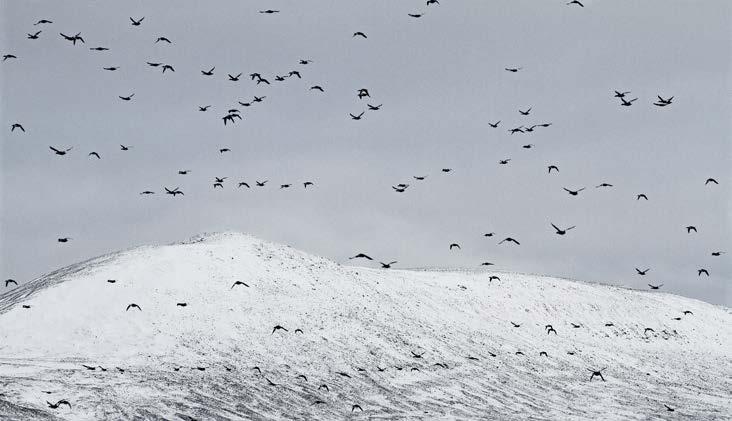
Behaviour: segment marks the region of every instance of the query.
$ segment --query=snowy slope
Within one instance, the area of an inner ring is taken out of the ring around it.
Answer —
[[[143,247],[92,259],[57,271],[0,295],[0,419],[281,419],[413,418],[433,419],[732,419],[732,316],[729,309],[678,296],[541,277],[503,273],[382,270],[342,266],[331,261],[240,234],[226,233],[198,237],[186,243],[159,247]],[[67,398],[73,406],[51,409],[45,404]],[[604,381],[590,378],[588,368],[603,369]],[[545,333],[546,324],[552,324],[558,335]],[[271,333],[276,324],[289,329]],[[135,302],[142,310],[125,308]],[[236,280],[250,285],[232,287]]]

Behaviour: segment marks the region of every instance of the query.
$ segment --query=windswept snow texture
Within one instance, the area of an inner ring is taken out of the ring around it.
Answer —
[[[534,276],[484,272],[425,272],[347,267],[282,246],[234,233],[202,236],[186,243],[159,247],[144,247],[96,258],[55,272],[0,295],[0,420],[56,419],[306,419],[310,420],[375,419],[732,419],[732,313],[726,308],[656,291],[648,292]],[[52,409],[45,403],[67,399],[72,405]],[[590,371],[603,369],[604,381],[590,378]],[[142,309],[125,310],[133,302]],[[558,334],[545,332],[550,323]],[[287,328],[272,333],[277,324]]]

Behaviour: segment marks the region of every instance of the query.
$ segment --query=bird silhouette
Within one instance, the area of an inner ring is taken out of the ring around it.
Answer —
[[[650,269],[651,268],[644,269],[646,270],[641,270],[637,268],[635,268],[636,271],[638,275],[642,275],[640,276],[646,275],[646,274]]]
[[[413,18],[419,18],[423,16],[425,14],[414,14],[411,13],[407,15]]]
[[[490,122],[488,123],[490,127],[494,128],[498,128],[498,127],[501,122],[500,120],[494,123],[490,123]]]
[[[34,40],[39,38],[39,36],[42,32],[43,31],[38,31],[33,34],[28,33],[27,35],[27,39],[34,39]]]
[[[571,227],[565,229],[561,229],[552,223],[550,223],[555,230],[557,235],[565,235],[567,232],[568,231],[574,228],[575,228],[575,226],[571,226]]]
[[[175,72],[174,68],[170,65],[166,64],[162,66],[162,73],[165,73],[166,70],[171,70],[169,71]]]
[[[702,276],[700,275],[705,274],[708,278],[710,275],[707,269],[701,268],[702,269],[698,269],[698,276]]]
[[[80,32],[73,36],[69,36],[62,33],[59,34],[66,40],[72,42],[73,45],[75,45],[77,41],[80,41],[81,43],[85,43],[83,38],[81,37],[81,33]]]
[[[126,311],[129,311],[131,307],[132,308],[136,308],[141,311],[141,310],[140,306],[134,303],[132,303],[127,306]]]
[[[67,405],[69,409],[71,409],[71,405],[68,400],[64,399],[60,400],[55,403],[53,403],[46,401],[46,404],[47,402],[49,408],[54,409],[58,409],[60,405]]]
[[[162,65],[164,63],[152,62],[146,62],[149,66],[154,67],[158,67]]]
[[[237,74],[239,75],[233,76],[231,74],[227,74],[229,79],[229,81],[239,81],[240,76],[241,78],[242,73]]]
[[[92,47],[94,48],[90,48],[90,50],[95,51],[108,51],[109,49],[110,48],[102,47]]]
[[[492,282],[494,280],[501,281],[500,277],[499,277],[495,275],[491,275],[489,278],[489,282]]]
[[[130,101],[135,94],[133,93],[127,96],[119,96],[120,99],[126,101]]]
[[[575,4],[581,7],[585,7],[584,6],[580,1],[577,0],[573,0],[568,3],[565,4],[570,5]]]
[[[200,106],[198,107],[199,111],[204,112],[208,110],[211,106],[212,105],[208,105],[204,106]]]
[[[129,17],[130,20],[133,26],[140,26],[142,22],[145,18],[146,17],[139,18],[141,19],[136,20],[131,17]]]
[[[579,328],[582,326],[580,325],[572,323],[569,323],[571,324],[573,328]]]
[[[73,238],[69,237],[62,237],[57,239],[57,242],[62,243],[66,243]]]
[[[98,159],[101,159],[99,154],[96,152],[91,152],[87,155],[89,156],[92,157],[90,156],[94,156]]]
[[[383,269],[387,269],[391,268],[392,265],[398,263],[397,261],[393,261],[388,263],[380,262],[379,262],[381,265]]]
[[[511,321],[512,326],[515,328],[518,328],[522,325]]]
[[[552,169],[553,169],[558,172],[559,171],[558,167],[554,165],[550,165],[549,167],[548,165],[548,173],[551,173]]]
[[[626,107],[631,106],[633,102],[637,100],[639,98],[633,98],[635,99],[629,100],[629,101],[624,98],[621,98],[621,105]]]
[[[12,54],[5,54],[4,56],[3,54],[3,59],[2,61],[4,62],[9,59],[17,59],[17,56],[16,56]]]
[[[674,97],[672,96],[667,99],[662,98],[660,95],[657,95],[658,101],[653,103],[653,105],[660,107],[664,107],[670,105],[671,105],[672,101]]]
[[[155,43],[162,42],[167,42],[168,44],[172,44],[170,40],[166,37],[162,36],[156,39]]]
[[[145,191],[144,191],[138,194],[143,195],[148,195],[155,194],[155,192],[147,190]]]
[[[632,92],[628,91],[622,92],[615,90],[615,95],[613,96],[619,98],[623,98],[628,94]]]
[[[352,257],[349,257],[349,261],[350,260],[358,258],[364,258],[368,260],[373,260],[372,258],[367,255],[363,253],[360,253]]]
[[[278,330],[285,330],[283,331],[287,332],[289,331],[285,328],[279,325],[276,325],[273,329],[272,334],[273,334]]]
[[[515,245],[520,245],[520,243],[516,240],[510,237],[506,237],[506,238],[502,240],[498,243],[499,245],[505,242],[511,242],[517,244]]]
[[[119,69],[119,67],[118,66],[115,66],[111,67],[103,67],[103,70],[111,71],[115,71]]]
[[[642,198],[646,200],[647,202],[648,198],[645,194],[639,194],[636,196],[636,200],[640,200]]]
[[[11,132],[13,132],[16,128],[20,130],[25,133],[25,129],[24,128],[21,124],[17,123],[13,123],[11,126]]]
[[[695,233],[698,232],[695,226],[686,226],[687,233],[689,233],[693,230]]]
[[[590,382],[595,376],[599,376],[602,381],[604,382],[605,380],[603,376],[602,375],[602,371],[603,371],[608,367],[606,367],[600,370],[588,369],[592,374],[591,373]]]
[[[524,111],[519,109],[519,113],[522,115],[526,116],[529,115],[532,109],[531,107]]]
[[[263,10],[258,12],[261,14],[273,14],[281,12],[278,10],[267,9],[269,10]]]
[[[230,152],[232,151],[228,148],[223,148],[219,149],[220,154],[222,154],[226,152]]]
[[[172,195],[174,197],[177,195],[184,195],[184,194],[182,191],[181,192],[177,186],[176,188],[171,190],[166,187],[165,186],[165,190],[166,194]]]
[[[57,155],[61,156],[65,155],[70,151],[74,148],[72,147],[71,147],[67,149],[57,149],[51,146],[48,147]]]
[[[239,182],[237,188],[239,188],[243,186],[248,187],[246,188],[250,188],[249,184],[245,182]]]
[[[566,191],[571,195],[574,196],[576,196],[582,191],[586,189],[584,187],[577,190],[571,190],[566,188],[562,188]]]
[[[208,76],[212,76],[214,73],[215,65],[214,67],[207,71],[201,70],[202,75]]]
[[[380,110],[383,105],[383,104],[376,105],[376,106],[369,104],[367,104],[369,110],[373,111],[376,110]]]
[[[505,159],[499,160],[499,164],[504,165],[508,164],[511,160],[510,157],[509,159]]]
[[[365,39],[367,38],[367,35],[362,32],[359,31],[354,33],[352,37],[356,37],[359,36]]]
[[[712,256],[718,257],[725,253],[726,252],[720,251],[716,251],[711,253]]]
[[[649,286],[651,290],[657,290],[664,285],[662,284],[656,285],[648,284],[648,286]]]
[[[238,285],[242,285],[246,287],[249,287],[249,285],[242,281],[237,280],[232,284],[231,289]]]
[[[461,249],[460,245],[456,243],[453,243],[449,245],[449,249],[452,250],[454,248]]]
[[[601,183],[601,184],[596,186],[596,188],[607,187],[613,187],[613,185],[611,184],[605,183]]]
[[[505,68],[506,71],[510,72],[515,73],[523,69],[521,68],[523,67],[519,67],[515,68]]]
[[[317,90],[321,92],[324,92],[324,90],[321,86],[317,85],[315,85],[310,87],[310,90]]]
[[[664,405],[664,406],[667,410],[669,412],[674,412],[675,410],[675,409],[665,404]]]
[[[364,114],[364,112],[362,112],[358,115],[356,115],[349,113],[349,114],[353,120],[361,120],[361,119]]]
[[[120,144],[120,149],[123,151],[128,151],[131,147],[132,146],[127,146]]]
[[[7,288],[11,283],[17,286],[18,285],[16,281],[13,279],[6,279],[5,282],[5,287]]]
[[[353,412],[357,409],[362,412],[363,412],[363,410],[360,405],[356,404],[352,405],[352,412]]]
[[[712,183],[718,185],[719,183],[713,178],[709,178],[705,181],[705,185],[710,184],[708,183]]]
[[[42,19],[33,24],[35,25],[34,26],[41,24],[49,24],[54,23],[51,21],[46,19]]]

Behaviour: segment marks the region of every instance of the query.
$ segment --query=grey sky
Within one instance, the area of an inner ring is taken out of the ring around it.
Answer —
[[[725,1],[585,1],[585,8],[565,6],[565,1],[445,1],[427,8],[422,1],[309,1],[244,2],[142,1],[0,1],[0,51],[20,57],[0,64],[2,130],[0,134],[0,277],[25,281],[66,264],[129,246],[176,241],[204,231],[238,230],[342,261],[359,251],[402,266],[476,267],[483,261],[495,262],[497,269],[546,274],[646,288],[646,283],[664,283],[663,290],[722,304],[732,305],[731,138],[732,3]],[[531,134],[508,135],[507,128],[545,122],[554,124]],[[220,119],[230,107],[241,108],[244,120],[226,128]],[[620,107],[613,90],[630,90],[639,100],[631,107]],[[236,189],[236,181],[271,180],[266,188]],[[87,44],[74,47],[58,35],[80,32]],[[384,106],[354,122],[347,115],[365,110],[367,102]],[[657,94],[675,97],[673,105],[660,109],[651,104]],[[274,75],[298,69],[304,77],[275,83]],[[260,71],[273,85],[257,86],[245,75]],[[253,95],[267,95],[265,102],[243,109],[235,101],[249,101]],[[145,60],[173,64],[175,74],[148,67]],[[555,235],[549,223],[578,227],[563,237]],[[162,194],[163,186],[180,187],[187,195],[174,198]],[[228,176],[224,190],[212,190],[213,176]],[[75,147],[66,157],[55,156],[47,147]],[[517,238],[522,245],[496,245],[505,235]],[[368,87],[372,99],[360,101],[354,91]],[[404,194],[395,193],[390,186],[403,182],[411,185]],[[578,197],[571,197],[561,189],[587,187]],[[22,122],[28,133],[9,132],[13,122]],[[245,73],[240,82],[228,82],[226,73]],[[146,17],[141,27],[131,27],[129,17]],[[173,45],[153,44],[158,35],[170,38]],[[637,276],[633,267],[652,268],[646,277]],[[38,40],[27,40],[25,33],[43,30]],[[718,179],[720,186],[703,186],[708,176]],[[369,39],[352,39],[354,31],[365,31]],[[282,10],[273,16],[256,13],[269,8]],[[74,237],[70,244],[57,244],[56,237]],[[696,276],[702,266],[711,272],[710,278]],[[53,24],[32,26],[40,18],[52,19]],[[423,11],[427,14],[416,21],[406,14]],[[304,191],[301,182],[314,181],[317,187]],[[316,84],[324,86],[323,95],[307,89]],[[686,234],[686,225],[696,225],[699,234]],[[593,188],[604,181],[616,185],[611,189]],[[448,251],[451,242],[461,243],[462,251]],[[99,162],[86,156],[91,150],[103,156]],[[214,78],[199,74],[216,65]],[[647,193],[649,202],[634,200],[637,193]],[[88,50],[98,45],[111,48],[106,53]],[[510,66],[524,67],[518,74],[502,70]],[[556,164],[561,172],[546,174],[549,164]],[[534,110],[526,118],[517,112],[530,106]],[[137,195],[148,188],[157,192],[153,197]],[[487,122],[502,121],[500,129],[491,129]],[[232,154],[220,155],[219,147],[231,147]],[[115,73],[102,70],[105,66],[121,66]],[[132,145],[130,152],[119,151],[119,144]],[[425,182],[414,181],[412,175],[427,175]],[[117,98],[135,92],[130,103]],[[282,183],[294,183],[293,189],[279,190]],[[210,104],[212,108],[204,114],[196,107]],[[297,63],[304,58],[315,60],[305,67]],[[731,254],[711,257],[717,249]]]

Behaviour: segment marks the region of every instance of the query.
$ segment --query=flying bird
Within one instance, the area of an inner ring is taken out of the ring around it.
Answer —
[[[57,239],[57,242],[64,243],[66,243],[71,239],[73,238],[69,237],[62,237]]]
[[[661,289],[659,288],[663,286],[663,284],[656,285],[648,284],[648,286],[649,286],[651,290],[656,290]]]
[[[358,115],[356,115],[349,113],[349,114],[353,120],[360,120],[364,114],[364,112],[362,112]]]
[[[551,173],[552,169],[553,169],[558,172],[559,171],[557,166],[553,165],[549,165],[551,166],[548,166],[548,173]]]
[[[276,325],[273,329],[272,334],[273,334],[278,330],[285,330],[283,331],[287,332],[289,331],[285,328],[279,325]]]
[[[408,16],[415,18],[419,18],[423,16],[425,14],[408,14]]]
[[[636,200],[640,200],[642,198],[646,200],[647,202],[648,200],[648,199],[646,195],[644,194],[639,194],[636,196]]]
[[[90,50],[95,51],[108,51],[109,49],[110,48],[102,47],[93,47],[95,48],[90,48]]]
[[[702,276],[700,275],[704,274],[708,277],[710,276],[708,270],[703,268],[699,269],[698,270],[698,276]]]
[[[230,81],[239,81],[240,76],[241,78],[242,73],[237,74],[239,75],[233,76],[231,74],[227,74]]]
[[[499,245],[505,242],[512,242],[516,244],[516,245],[520,245],[520,243],[516,240],[510,237],[506,237],[506,238],[502,240],[498,243]]]
[[[355,259],[358,258],[364,258],[368,260],[373,260],[372,258],[367,255],[363,253],[360,253],[354,256],[349,258],[349,260]]]
[[[5,282],[5,287],[7,288],[11,283],[16,285],[16,286],[18,285],[16,281],[13,279],[6,279]]]
[[[498,127],[501,122],[500,120],[494,123],[490,123],[490,122],[488,123],[490,127],[494,128],[498,128]]]
[[[94,156],[98,159],[101,159],[99,154],[96,152],[91,152],[87,155],[89,156],[92,157],[90,156]]]
[[[506,71],[515,73],[523,69],[521,68],[523,67],[519,67],[517,68],[505,68]]]
[[[461,249],[460,245],[456,243],[453,243],[449,245],[449,250],[452,250],[454,248]]]
[[[131,17],[128,18],[131,20],[133,26],[140,26],[145,17],[143,17],[138,20],[136,20]]]
[[[71,405],[68,400],[64,399],[62,399],[55,403],[53,403],[46,401],[46,404],[47,402],[49,408],[54,409],[58,409],[60,405],[67,405],[69,409],[71,409]]]
[[[166,194],[172,195],[174,197],[179,194],[181,195],[185,195],[184,194],[182,191],[181,192],[177,186],[176,188],[171,190],[166,187],[165,188]]]
[[[51,21],[46,19],[42,19],[33,24],[35,25],[34,26],[41,24],[47,24],[54,23]]]
[[[324,92],[324,90],[321,86],[317,85],[315,85],[310,87],[310,90],[317,90],[321,92]]]
[[[236,280],[232,285],[230,289],[232,289],[236,286],[238,285],[242,285],[248,288],[249,286],[249,285],[242,281]]]
[[[388,269],[392,267],[390,266],[399,262],[396,261],[392,261],[388,263],[380,262],[379,262],[381,265],[383,269]]]
[[[571,195],[574,196],[576,196],[582,191],[586,189],[584,187],[577,190],[571,190],[566,188],[562,188],[566,191]]]
[[[216,67],[212,67],[210,70],[206,71],[201,70],[202,75],[211,76],[215,73],[213,73],[215,68]]]
[[[705,181],[705,185],[710,184],[708,183],[713,183],[717,185],[720,184],[713,178],[709,178]]]
[[[131,307],[132,308],[137,308],[140,312],[141,310],[140,306],[134,303],[132,303],[127,306],[126,311],[129,311]]]
[[[568,231],[574,228],[575,228],[575,226],[571,226],[571,227],[565,229],[561,229],[552,223],[550,223],[555,230],[557,235],[565,235],[567,232]]]
[[[352,37],[354,37],[359,36],[364,38],[365,39],[367,38],[366,34],[363,34],[365,33],[358,31],[360,32],[355,32]]]
[[[277,10],[273,10],[269,9],[267,10],[259,11],[260,14],[271,14],[278,13],[281,11]]]
[[[629,101],[624,98],[621,98],[621,105],[626,107],[631,106],[633,102],[637,100],[639,98],[635,98]]]
[[[519,113],[522,115],[526,116],[529,115],[532,109],[531,106],[530,108],[524,111],[519,109]]]
[[[27,39],[38,39],[40,34],[43,31],[38,31],[33,34],[28,33],[27,35]]]
[[[205,106],[199,106],[199,111],[204,112],[208,110],[211,106],[212,105],[207,105]]]
[[[130,101],[135,94],[133,93],[127,96],[119,96],[120,99],[124,101]]]
[[[635,268],[636,271],[638,275],[644,276],[650,269],[651,268],[644,269],[646,270],[641,270],[637,268]]]
[[[69,149],[61,150],[57,149],[51,146],[48,147],[57,155],[61,156],[66,155],[69,151],[73,149],[73,147],[67,148]]]
[[[168,44],[172,44],[170,40],[166,37],[162,37],[162,36],[156,39],[155,43],[162,42],[167,42]]]
[[[118,66],[115,66],[111,67],[103,67],[103,70],[111,71],[115,71],[119,69],[119,67]]]
[[[11,126],[11,132],[13,132],[16,128],[20,130],[25,133],[25,129],[24,128],[21,124],[17,123],[13,123]]]
[[[570,5],[575,4],[581,6],[579,7],[584,7],[584,5],[579,1],[577,0],[573,0],[568,3],[565,4]]]
[[[695,233],[698,232],[695,226],[686,226],[687,233],[689,233],[693,230]]]

